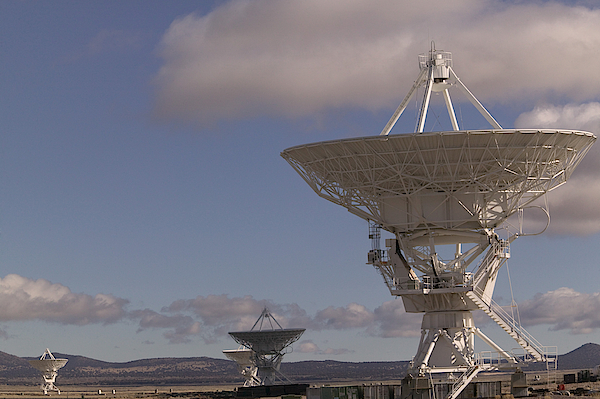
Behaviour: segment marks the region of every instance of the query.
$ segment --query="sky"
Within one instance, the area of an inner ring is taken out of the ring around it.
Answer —
[[[563,128],[600,133],[600,5],[595,1],[561,1],[424,0],[419,2],[342,0],[162,1],[45,2],[0,0],[0,350],[18,356],[39,356],[46,350],[117,362],[146,358],[205,356],[223,358],[222,350],[237,348],[226,332],[250,328],[266,305],[284,327],[307,328],[284,361],[318,360],[363,361],[410,360],[418,346],[421,315],[404,313],[401,300],[392,298],[377,271],[365,263],[370,245],[367,222],[318,197],[279,155],[287,147],[313,142],[379,134],[419,73],[417,55],[435,47],[452,52],[454,71],[505,128]],[[522,324],[540,341],[565,353],[589,342],[600,343],[600,270],[597,259],[600,246],[600,144],[595,144],[566,185],[547,195],[552,224],[544,234],[519,238],[511,246],[511,259],[501,272],[494,299],[502,305],[516,301]],[[461,127],[482,130],[490,127],[460,95],[452,93]],[[425,131],[450,130],[440,97],[434,96]],[[485,333],[509,350],[517,346],[502,330],[480,314],[475,319]],[[413,132],[417,105],[414,100],[391,133]],[[539,220],[526,214],[525,230],[539,232]]]

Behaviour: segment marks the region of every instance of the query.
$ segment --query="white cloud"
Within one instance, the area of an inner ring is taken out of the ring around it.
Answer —
[[[573,334],[588,334],[593,332],[600,328],[600,312],[598,312],[600,305],[600,293],[587,294],[577,292],[570,288],[563,287],[556,290],[537,294],[531,299],[519,304],[519,309],[522,321],[525,326],[532,325],[550,325],[550,329],[555,331],[560,330],[569,330]]]
[[[232,331],[237,330],[249,330],[255,322],[257,318],[267,304],[265,301],[258,301],[250,296],[230,298],[226,294],[218,295],[199,296],[194,299],[180,300],[174,302],[162,310],[170,312],[191,312],[201,319],[205,325],[221,329],[226,328]]]
[[[266,301],[259,301],[249,296],[239,298],[230,298],[226,295],[214,295],[205,297],[200,296],[192,300],[181,300],[162,310],[166,315],[148,309],[131,312],[132,317],[140,320],[140,330],[150,328],[167,329],[163,336],[172,343],[188,343],[193,336],[201,337],[206,343],[214,343],[226,337],[227,331],[250,328],[262,310]],[[302,322],[293,326],[315,331],[328,330],[355,330],[359,333],[382,338],[412,338],[421,336],[422,313],[406,313],[401,298],[385,302],[373,311],[357,303],[352,303],[344,307],[335,307],[331,306],[317,312],[312,318],[296,304],[279,305],[269,301],[269,307],[280,311],[275,318],[289,322],[293,313],[303,314]],[[550,325],[551,330],[570,330],[572,334],[589,333],[600,327],[600,313],[596,312],[600,304],[600,293],[590,294],[581,294],[567,287],[541,294],[536,294],[534,298],[519,304],[520,317],[525,326],[538,325]],[[311,340],[304,340],[295,345],[295,350],[304,353],[313,353],[321,355],[337,355],[349,353],[345,348],[330,348],[322,349]],[[477,325],[482,326],[490,323],[490,319],[483,312],[477,311],[473,314]]]
[[[172,315],[164,315],[149,309],[131,311],[129,317],[132,319],[139,319],[139,325],[138,332],[148,329],[170,329],[162,335],[171,343],[187,343],[191,341],[190,336],[199,335],[202,331],[201,324],[193,319],[192,317],[180,314]]]
[[[190,336],[199,335],[202,329],[201,327],[201,323],[195,322],[187,326],[168,331],[164,335],[169,341],[171,343],[186,343],[191,342]]]
[[[370,109],[394,108],[416,77],[418,71],[416,55],[428,51],[430,39],[436,40],[437,47],[453,52],[455,71],[482,101],[532,101],[549,95],[580,102],[598,99],[600,80],[592,79],[600,62],[600,34],[600,10],[552,2],[518,3],[476,0],[400,2],[392,0],[365,1],[311,0],[296,2],[265,0],[240,0],[228,2],[204,16],[192,14],[174,21],[163,37],[159,52],[164,61],[155,81],[157,89],[155,112],[158,117],[206,123],[225,118],[230,119],[269,115],[292,117],[310,115],[334,108],[359,107]]]
[[[421,323],[423,314],[417,313],[406,313],[401,299],[394,300],[385,302],[374,311],[377,324],[370,329],[371,334],[386,338],[397,337],[416,337],[420,336],[421,330]]]
[[[64,324],[83,325],[99,323],[107,324],[117,322],[126,316],[125,306],[128,304],[128,300],[104,294],[91,295],[72,293],[69,288],[60,284],[52,283],[43,279],[33,280],[14,274],[10,274],[0,280],[0,321],[19,320],[40,320],[48,322]]]
[[[189,325],[189,321],[182,324],[177,321],[183,321],[182,314],[190,314],[194,316],[202,328],[192,334],[199,334],[206,342],[213,343],[231,331],[242,331],[251,329],[266,306],[278,323],[284,328],[310,328],[314,323],[304,310],[296,304],[278,304],[264,300],[257,300],[250,296],[230,298],[227,294],[217,295],[199,296],[193,299],[186,299],[178,300],[163,308],[162,312],[172,315],[168,320],[175,323],[171,326],[165,326],[165,328],[178,326],[181,331],[185,331],[181,327]],[[160,314],[152,315],[159,319]],[[274,322],[273,327],[279,328]],[[263,328],[272,328],[269,326],[263,326]]]
[[[551,218],[551,222],[548,232],[556,234],[590,234],[600,231],[600,180],[600,144],[595,143],[566,184],[548,194],[548,201]],[[600,103],[596,102],[581,104],[570,104],[563,106],[538,106],[534,110],[520,115],[515,124],[519,128],[537,127],[580,130],[588,131],[596,134],[600,134]],[[546,218],[540,214],[531,213],[529,231],[535,231],[546,224]]]
[[[335,307],[331,306],[316,312],[315,317],[311,316],[297,304],[277,304],[271,301],[257,300],[250,296],[230,298],[227,294],[217,295],[199,296],[193,299],[184,299],[175,301],[170,305],[162,309],[160,313],[149,309],[131,311],[130,318],[139,320],[139,331],[151,328],[169,330],[163,334],[171,343],[186,342],[194,335],[201,337],[206,343],[213,343],[227,336],[230,331],[250,330],[266,305],[283,328],[304,328],[317,331],[326,330],[357,330],[372,336],[387,337],[411,337],[420,335],[421,314],[408,314],[404,312],[401,300],[388,301],[372,311],[357,303],[352,303],[344,307]],[[321,354],[339,354],[342,349],[329,349],[319,350]],[[302,350],[310,351],[307,343]]]
[[[352,303],[344,307],[335,307],[331,306],[318,312],[315,317],[315,321],[325,329],[335,329],[337,330],[355,328],[367,327],[373,324],[375,316],[372,312],[368,310],[365,306],[354,303]]]
[[[328,348],[323,350],[319,348],[316,344],[309,340],[301,341],[297,346],[296,352],[305,353],[311,353],[319,355],[341,355],[351,353],[355,351],[344,348],[332,349],[334,348]]]
[[[257,300],[250,296],[229,298],[227,294],[200,296],[189,300],[179,300],[164,308],[163,311],[172,312],[189,311],[199,317],[205,325],[218,328],[228,328],[233,331],[249,330],[254,324],[264,308],[267,307],[280,325],[285,328],[293,328],[309,321],[305,311],[296,304],[278,304],[265,300]]]

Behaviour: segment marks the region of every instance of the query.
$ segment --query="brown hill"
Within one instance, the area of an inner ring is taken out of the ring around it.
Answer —
[[[98,385],[111,386],[160,384],[169,385],[215,385],[219,384],[240,385],[244,382],[233,361],[205,357],[144,359],[121,363],[112,363],[89,358],[84,356],[55,353],[56,357],[68,358],[70,362],[59,372],[58,385]],[[405,374],[408,367],[408,361],[382,362],[343,362],[328,360],[324,361],[305,361],[282,364],[282,372],[299,383],[328,383],[348,381],[365,381],[400,380]],[[31,358],[23,358],[0,352],[0,384],[21,385],[38,385],[40,378],[39,373],[26,362]],[[600,345],[589,343],[558,358],[559,369],[592,369],[600,363]]]
[[[38,372],[30,366],[28,362],[25,359],[12,355],[0,351],[0,384],[11,384],[13,379],[20,380],[27,380],[37,376]]]
[[[101,361],[83,356],[54,353],[55,357],[69,359],[68,363],[59,373],[60,383],[77,385],[81,384],[92,385],[142,385],[157,384],[180,385],[196,384],[200,385],[227,384],[237,384],[241,378],[234,362],[228,360],[216,359],[205,357],[181,358],[164,358],[144,359],[121,363],[114,363]],[[33,368],[33,380],[12,378],[11,384],[31,382],[37,383],[38,375]]]
[[[576,349],[563,355],[560,355],[558,363],[559,369],[565,370],[572,369],[593,369],[600,364],[600,345],[593,343],[587,343]]]

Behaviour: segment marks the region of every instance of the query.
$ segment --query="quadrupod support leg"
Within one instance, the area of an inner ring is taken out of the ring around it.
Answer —
[[[416,355],[413,360],[413,371],[422,376],[431,372],[457,372],[471,367],[474,363],[473,357],[474,349],[474,330],[473,319],[470,311],[461,311],[459,312],[428,312],[423,315],[421,340]]]
[[[48,395],[49,390],[50,391],[54,391],[60,394],[60,391],[58,387],[56,387],[55,383],[57,375],[57,372],[50,372],[43,374],[43,379],[44,381],[41,387],[42,391],[43,391],[44,395]]]

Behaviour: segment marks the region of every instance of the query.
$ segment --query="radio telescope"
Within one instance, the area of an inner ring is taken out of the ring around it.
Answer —
[[[556,350],[543,346],[521,327],[520,323],[492,300],[498,271],[510,256],[510,243],[522,234],[512,230],[503,240],[495,230],[505,226],[508,218],[528,207],[537,207],[533,201],[565,183],[597,138],[591,133],[571,130],[527,129],[503,129],[459,79],[452,68],[452,53],[433,50],[419,56],[420,75],[380,135],[307,144],[286,149],[281,154],[319,196],[346,208],[352,213],[370,222],[371,249],[367,259],[381,274],[392,295],[401,297],[407,313],[423,313],[421,338],[407,378],[403,397],[430,397],[418,389],[431,383],[418,380],[433,375],[452,384],[446,398],[455,399],[480,371],[515,367],[529,361],[547,362],[547,368],[556,368]],[[448,90],[457,86],[493,127],[489,130],[460,130]],[[472,311],[480,309],[486,313],[519,344],[524,354],[516,354],[503,349],[484,334],[473,322]],[[431,92],[442,92],[453,130],[423,133]],[[416,91],[423,86],[425,90],[414,134],[388,134]],[[490,347],[491,351],[475,353],[475,335]],[[381,228],[395,237],[385,240],[387,251],[380,248]]]
[[[284,350],[300,338],[306,329],[283,329],[266,307],[250,331],[232,332],[228,333],[237,343],[251,351],[248,355],[249,360],[251,364],[255,369],[253,379],[247,380],[245,386],[273,385],[277,382],[291,382],[287,377],[280,372],[280,365],[284,354]],[[236,354],[243,362],[241,354]]]
[[[58,374],[58,370],[65,366],[69,359],[56,359],[49,349],[47,348],[40,358],[35,360],[29,360],[30,365],[42,373],[43,383],[41,387],[45,395],[47,395],[49,391],[56,391],[59,395],[60,391],[55,385],[55,381]]]
[[[227,358],[236,362],[239,372],[244,376],[245,380],[244,387],[257,386],[262,384],[258,378],[258,369],[255,365],[252,358],[253,358],[254,352],[250,349],[241,346],[237,349],[231,350],[223,350],[223,352]]]

